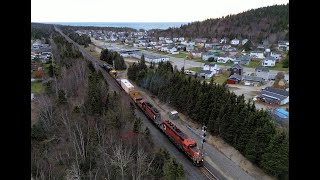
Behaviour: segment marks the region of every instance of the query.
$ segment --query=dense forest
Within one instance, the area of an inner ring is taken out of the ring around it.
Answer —
[[[91,42],[91,40],[89,36],[85,34],[84,34],[80,36],[79,34],[75,33],[75,29],[74,31],[73,26],[72,28],[67,26],[67,27],[62,26],[63,28],[61,29],[63,33],[73,40],[74,41],[80,45],[84,45],[84,47],[88,47]]]
[[[31,23],[31,39],[45,39],[47,43],[51,33],[54,32],[54,28],[53,25],[49,24],[33,23]]]
[[[114,62],[114,66],[116,70],[123,70],[127,68],[124,60],[122,56],[117,52],[108,50],[109,49],[104,49],[103,51],[102,49],[100,56],[100,60],[106,61],[108,64],[113,65]]]
[[[289,4],[285,5],[277,5],[265,7],[260,8],[251,10],[241,13],[234,15],[229,15],[221,18],[209,19],[200,22],[198,21],[186,24],[178,28],[170,28],[165,30],[155,31],[156,36],[172,37],[205,38],[222,38],[226,37],[231,39],[236,38],[246,38],[250,39],[255,42],[257,41],[260,42],[263,40],[268,39],[269,43],[274,43],[280,40],[289,40]]]
[[[69,26],[61,25],[57,25],[58,28],[62,30],[67,29],[72,29],[73,31],[80,30],[100,30],[105,31],[122,32],[137,32],[138,30],[132,28],[124,27],[105,27],[89,26]]]
[[[31,127],[31,173],[34,180],[47,179],[136,179],[176,179],[184,179],[183,166],[176,161],[166,150],[155,148],[151,139],[149,129],[143,129],[141,120],[135,117],[134,107],[130,106],[129,102],[123,103],[120,95],[115,92],[110,92],[109,88],[100,71],[96,71],[92,63],[85,60],[80,52],[57,33],[52,34],[52,47],[53,59],[55,66],[47,69],[50,78],[44,83],[45,93],[37,97],[35,102],[39,108],[37,110],[37,122]]]
[[[153,67],[149,69],[145,64],[143,59],[138,64],[134,64],[128,68],[128,78],[134,81],[140,86],[149,90],[163,102],[168,103],[200,124],[204,124],[208,126],[208,131],[215,135],[222,137],[224,140],[238,150],[252,162],[256,164],[270,174],[283,179],[288,179],[288,135],[281,129],[277,129],[273,123],[272,119],[266,111],[255,109],[255,102],[245,102],[244,96],[237,96],[228,90],[225,85],[220,85],[216,84],[212,81],[208,84],[190,76],[186,76],[183,72],[173,68],[169,62],[163,63],[159,63],[158,68]]]

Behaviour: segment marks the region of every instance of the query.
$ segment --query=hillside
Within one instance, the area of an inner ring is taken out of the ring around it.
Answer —
[[[170,28],[166,30],[155,31],[155,35],[158,37],[162,36],[169,37],[179,37],[181,36],[191,38],[221,38],[226,37],[230,39],[236,38],[248,38],[254,41],[261,41],[267,38],[271,44],[280,40],[289,40],[289,34],[288,32],[289,28],[289,4],[285,5],[277,5],[265,7],[260,8],[251,10],[234,15],[229,15],[225,17],[213,19],[208,19],[201,22],[197,21],[183,25],[179,28]]]

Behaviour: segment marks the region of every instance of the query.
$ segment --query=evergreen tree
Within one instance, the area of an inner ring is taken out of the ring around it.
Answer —
[[[288,138],[284,131],[280,131],[282,132],[277,132],[272,138],[268,146],[265,151],[265,152],[262,156],[262,160],[261,164],[262,168],[272,175],[276,176],[280,178],[287,175],[288,173],[289,163],[288,165],[289,159],[289,149]]]
[[[66,95],[64,91],[64,90],[59,89],[61,90],[58,91],[58,103],[62,105],[68,104],[67,103]]]
[[[174,158],[172,158],[166,161],[165,162],[163,169],[164,167],[164,176],[166,180],[180,180],[185,179],[185,176],[183,166],[177,162]]]

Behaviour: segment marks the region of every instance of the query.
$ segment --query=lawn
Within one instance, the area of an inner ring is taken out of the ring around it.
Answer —
[[[261,66],[261,61],[257,60],[251,60],[249,64],[250,65],[242,65],[245,67],[251,68],[255,68],[259,66],[260,64]]]
[[[217,76],[213,77],[215,83],[222,84],[227,81],[227,80],[229,76],[230,72],[226,71],[225,73],[220,75],[221,76]]]
[[[43,82],[32,82],[31,85],[31,92],[35,94],[41,94],[44,90],[42,83]]]
[[[202,67],[190,67],[185,70],[188,70],[195,71],[196,72],[200,72],[202,69]]]
[[[181,54],[170,54],[169,56],[178,58],[182,58],[185,59],[188,54],[184,53],[179,53]]]
[[[204,60],[203,60],[200,58],[192,58],[194,59],[189,59],[187,60],[192,60],[192,61],[204,63],[209,62]]]
[[[285,71],[289,71],[289,68],[284,68],[282,67],[282,63],[276,63],[276,66],[272,67],[267,67],[271,70]]]

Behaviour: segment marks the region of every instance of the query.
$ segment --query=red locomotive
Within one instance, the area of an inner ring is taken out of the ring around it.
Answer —
[[[137,105],[144,113],[144,114],[156,124],[168,137],[171,141],[189,157],[193,162],[196,166],[203,166],[203,158],[202,154],[200,150],[197,146],[197,144],[193,139],[189,137],[173,124],[171,121],[167,120],[162,120],[161,117],[160,111],[151,104],[151,103],[144,101],[139,92],[136,92],[131,84],[126,80],[125,79],[126,82],[124,86],[130,86],[130,89],[128,92],[126,91]],[[125,90],[129,88],[123,87]]]

